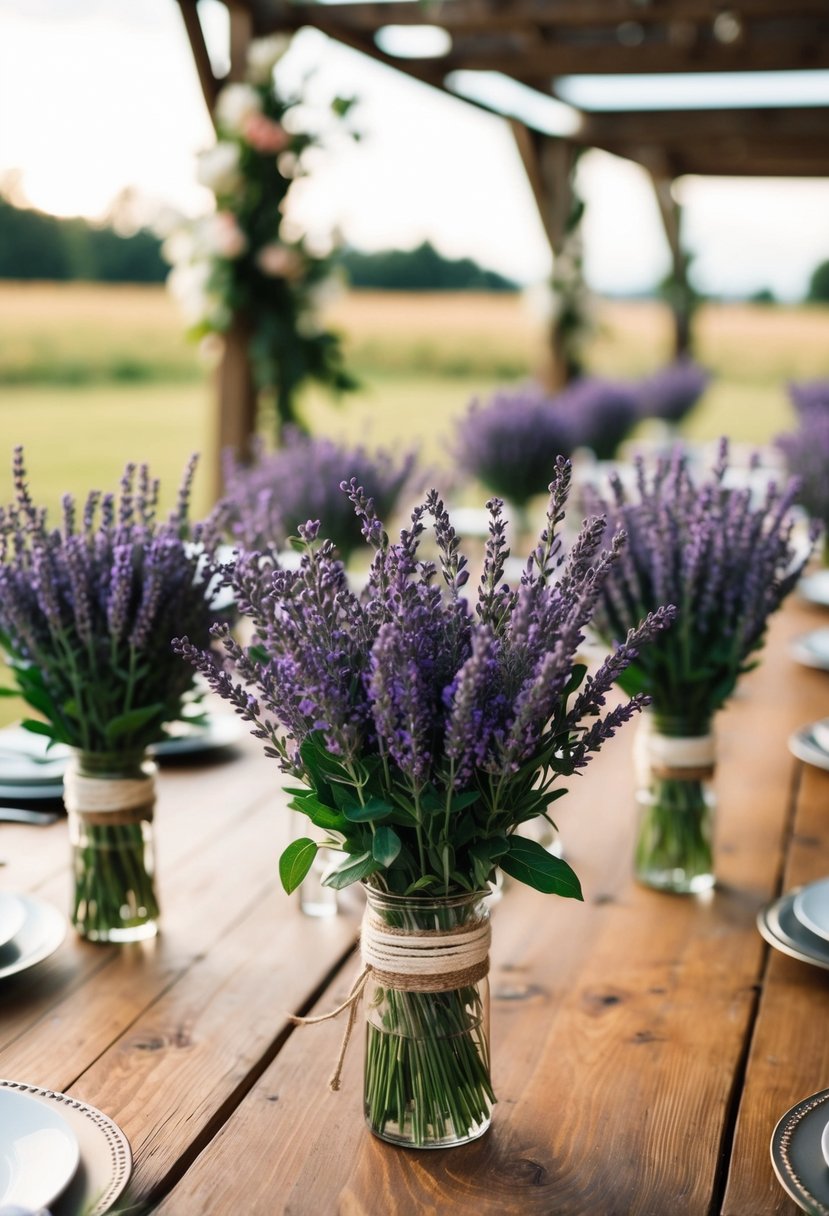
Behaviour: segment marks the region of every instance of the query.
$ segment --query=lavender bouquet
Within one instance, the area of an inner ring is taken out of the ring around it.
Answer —
[[[829,567],[829,395],[825,405],[821,405],[817,396],[800,410],[797,429],[790,433],[779,436],[776,442],[785,459],[788,469],[798,480],[797,500],[813,520],[820,524],[823,530],[823,562]]]
[[[454,453],[459,467],[468,475],[475,478],[490,491],[504,499],[516,510],[519,524],[523,524],[527,504],[531,498],[547,491],[552,471],[559,456],[569,456],[574,446],[569,423],[555,407],[555,401],[537,384],[529,383],[514,389],[501,389],[484,405],[475,400],[456,426]]]
[[[572,437],[573,447],[586,447],[591,449],[599,460],[612,460],[616,455],[619,447],[638,421],[638,399],[633,386],[594,377],[584,377],[574,381],[553,399],[556,410],[568,426]]]
[[[627,531],[628,544],[603,586],[594,625],[607,642],[625,636],[632,622],[661,603],[670,602],[679,610],[676,626],[662,634],[629,664],[618,680],[626,691],[650,696],[652,728],[644,743],[646,778],[640,800],[643,805],[636,860],[638,877],[650,885],[681,891],[698,891],[713,884],[709,779],[713,773],[712,717],[730,696],[740,675],[757,665],[755,655],[763,645],[768,619],[796,583],[809,554],[798,558],[791,542],[792,522],[789,513],[797,489],[793,484],[782,492],[770,483],[764,503],[752,506],[750,490],[726,488],[728,445],[724,439],[711,477],[699,486],[692,479],[686,458],[677,452],[656,462],[650,474],[639,459],[637,491],[629,497],[618,477],[611,477],[613,496],[609,503],[588,491],[590,508],[605,510],[615,525]]]
[[[283,546],[307,519],[318,519],[325,534],[334,544],[345,563],[362,542],[361,523],[339,485],[353,474],[373,500],[380,515],[392,514],[406,486],[411,483],[416,457],[414,452],[407,452],[398,460],[387,450],[370,451],[363,446],[348,447],[324,438],[310,437],[293,428],[287,428],[281,449],[268,454],[260,444],[253,463],[247,466],[229,454],[224,461],[226,493],[216,512],[215,521],[242,549],[255,550]]]
[[[29,494],[22,448],[16,448],[13,467],[15,503],[0,511],[0,640],[21,697],[41,717],[24,721],[25,728],[76,749],[76,787],[102,776],[129,781],[138,801],[116,814],[103,805],[71,820],[76,845],[73,920],[80,933],[98,940],[124,940],[154,932],[158,911],[149,857],[148,824],[152,800],[142,765],[145,748],[163,737],[165,724],[178,719],[195,682],[193,670],[170,652],[171,635],[184,628],[206,643],[215,614],[211,606],[216,579],[208,555],[214,543],[207,527],[193,533],[198,545],[187,544],[187,520],[195,459],[188,464],[174,509],[163,523],[156,520],[159,485],[144,467],[126,466],[118,496],[91,491],[80,515],[72,496],[64,496],[62,526],[52,528]]]
[[[660,419],[676,427],[692,411],[705,391],[710,380],[710,373],[688,357],[678,358],[638,384],[639,408],[641,417]]]
[[[305,547],[299,570],[286,570],[264,555],[242,554],[228,575],[240,610],[253,621],[255,641],[243,648],[224,626],[214,630],[241,682],[217,664],[212,653],[184,637],[173,645],[230,701],[296,785],[291,805],[328,834],[322,846],[344,855],[326,881],[337,889],[359,880],[366,884],[371,912],[362,934],[377,986],[369,1006],[366,1107],[369,1125],[381,1137],[418,1146],[461,1142],[487,1127],[492,1096],[476,970],[426,991],[391,976],[377,962],[377,925],[400,970],[398,935],[442,934],[435,951],[478,928],[469,901],[478,899],[496,867],[542,891],[581,899],[579,881],[567,863],[515,832],[521,824],[543,815],[565,791],[557,781],[580,772],[607,739],[643,705],[642,695],[605,711],[607,692],[644,643],[668,623],[672,611],[660,608],[634,627],[593,677],[577,660],[585,629],[624,543],[618,535],[603,552],[604,520],[589,520],[565,559],[558,533],[570,482],[569,462],[558,458],[544,530],[515,590],[501,581],[507,553],[501,500],[490,500],[490,533],[474,608],[461,595],[469,571],[443,503],[434,490],[413,512],[411,525],[391,544],[370,502],[354,481],[344,486],[375,554],[368,583],[360,597],[351,592],[331,541],[320,541],[316,522],[299,528]],[[283,886],[291,891],[304,879],[319,847],[309,838],[291,843],[279,862]],[[436,581],[436,565],[419,557],[419,544],[430,517],[444,589]]]
[[[816,408],[829,412],[829,379],[815,379],[815,380],[790,383],[789,388],[790,397],[798,414],[804,414]]]

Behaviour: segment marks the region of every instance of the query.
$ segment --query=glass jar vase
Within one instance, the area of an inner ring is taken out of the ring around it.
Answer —
[[[158,932],[159,907],[154,882],[153,816],[157,767],[142,754],[76,752],[64,776],[64,797],[68,814],[74,878],[71,922],[81,936],[91,941],[124,943],[148,939]]]
[[[714,886],[713,843],[715,800],[713,786],[715,751],[710,719],[696,722],[683,718],[646,713],[638,724],[635,750],[638,820],[634,867],[636,880],[649,887],[681,894],[698,893]]]
[[[494,1097],[490,1076],[488,955],[490,932],[486,891],[446,898],[390,896],[368,887],[362,935],[363,962],[370,969],[366,986],[366,1052],[364,1074],[364,1111],[369,1130],[385,1141],[413,1148],[447,1148],[476,1139],[488,1129]]]

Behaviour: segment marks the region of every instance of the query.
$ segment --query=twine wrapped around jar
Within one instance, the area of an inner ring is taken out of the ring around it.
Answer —
[[[82,817],[86,825],[119,826],[152,821],[155,807],[155,778],[156,766],[150,762],[144,762],[142,777],[89,776],[82,773],[80,761],[72,757],[64,774],[64,802],[67,810]]]

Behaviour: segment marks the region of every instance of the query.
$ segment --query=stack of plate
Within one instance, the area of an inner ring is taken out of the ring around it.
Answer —
[[[760,911],[758,915],[758,927],[761,934],[773,947],[795,959],[829,970],[829,877],[800,888],[793,890]]]
[[[26,894],[0,891],[0,980],[19,973],[37,964],[53,953],[62,942],[66,931],[66,919],[51,905]]]
[[[797,661],[806,666],[829,671],[829,628],[824,627],[812,631],[794,640],[790,645],[790,652]]]
[[[798,585],[798,591],[801,597],[813,604],[829,608],[829,569],[821,569],[802,578]]]
[[[48,1206],[52,1216],[73,1216],[81,1211],[86,1216],[103,1216],[123,1191],[129,1179],[132,1167],[131,1149],[125,1135],[115,1123],[96,1109],[63,1094],[11,1081],[0,1080],[0,1208],[13,1205],[34,1210]]]
[[[789,749],[793,755],[804,762],[829,771],[829,717],[803,727],[791,735],[788,741]]]
[[[61,744],[54,744],[50,747],[48,738],[16,726],[0,729],[0,802],[15,802],[45,799],[61,799],[63,791],[63,775],[71,753],[69,748]],[[244,726],[233,713],[208,714],[196,721],[183,721],[171,724],[168,738],[150,750],[159,760],[196,756],[225,749],[238,742],[244,733]]]
[[[60,799],[63,791],[62,778],[70,752],[68,748],[61,745],[54,745],[46,752],[50,742],[48,738],[15,726],[0,730],[0,799],[8,801],[22,801],[48,799]]]
[[[829,1090],[822,1090],[804,1099],[789,1110],[780,1120],[774,1130],[770,1144],[772,1164],[782,1186],[800,1208],[813,1216],[829,1216]]]

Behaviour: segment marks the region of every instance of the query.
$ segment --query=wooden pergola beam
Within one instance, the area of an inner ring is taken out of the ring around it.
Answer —
[[[326,19],[340,27],[371,32],[384,25],[418,25],[426,23],[438,25],[450,32],[483,32],[510,31],[522,25],[533,24],[546,31],[565,26],[612,26],[625,21],[633,21],[644,26],[663,24],[669,21],[713,22],[725,7],[721,0],[671,0],[669,9],[664,3],[643,3],[639,0],[512,0],[508,3],[499,3],[494,0],[430,0],[399,0],[395,3],[337,3],[325,5]],[[740,0],[732,6],[743,22],[763,17],[794,21],[826,16],[826,0],[793,0],[788,4],[781,4],[781,0]],[[253,0],[251,5],[257,16],[257,24],[263,27],[297,28],[306,24],[316,25],[320,17],[320,5],[305,3],[287,3],[283,0]]]
[[[213,71],[197,9],[196,0],[178,0],[179,5],[205,103],[212,120],[220,84]]]

